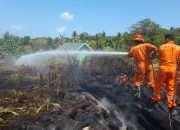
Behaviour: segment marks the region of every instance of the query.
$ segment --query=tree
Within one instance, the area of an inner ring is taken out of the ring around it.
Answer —
[[[80,40],[83,42],[85,42],[88,37],[88,33],[86,32],[82,32],[84,33],[80,33]]]
[[[96,49],[102,49],[102,40],[101,42],[102,34],[101,33],[97,33],[96,36]]]
[[[160,29],[160,25],[158,24],[157,24],[149,19],[145,19],[143,20],[142,20],[138,22],[130,27],[131,31],[131,33],[141,33],[142,35],[146,35],[150,36],[154,34],[156,29]]]
[[[7,32],[3,35],[3,39],[6,41],[10,39],[10,37],[11,37],[9,32]]]
[[[118,32],[117,37],[116,49],[122,48],[122,36],[120,32]]]
[[[180,27],[176,28],[171,27],[170,30],[171,33],[174,34],[175,38],[177,42],[177,44],[180,44]]]
[[[164,34],[167,32],[167,29],[161,28],[160,25],[154,22],[149,19],[145,19],[143,20],[142,20],[131,26],[130,29],[131,34],[138,33],[139,33],[145,36],[145,41],[152,42],[156,44],[156,45],[160,45],[163,41],[162,42]]]
[[[47,38],[48,48],[53,49],[55,49],[55,44],[53,43],[53,39],[50,37]]]
[[[25,45],[29,45],[30,44],[30,40],[31,40],[30,36],[24,36],[22,39],[22,44]]]
[[[73,42],[76,42],[77,41],[77,37],[78,35],[77,31],[73,31],[72,35],[73,39]]]
[[[120,39],[122,35],[120,34],[122,33],[118,32],[117,37]]]
[[[106,34],[103,30],[102,35],[102,37],[105,38],[106,36]]]
[[[121,45],[124,50],[128,50],[130,46],[134,45],[133,44],[132,39],[133,41],[133,35],[131,33],[125,32],[124,34],[123,32],[122,39],[122,44]]]
[[[60,35],[59,38],[59,45],[63,45],[64,43],[64,41],[65,39],[63,35]]]

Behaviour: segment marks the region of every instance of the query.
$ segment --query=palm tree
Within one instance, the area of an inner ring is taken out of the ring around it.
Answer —
[[[78,37],[77,31],[73,31],[72,35],[73,39],[73,42],[76,42],[77,40],[77,35]]]
[[[118,32],[117,37],[117,41],[118,41],[117,45],[117,49],[122,48],[122,45],[121,40],[122,36],[120,32]]]
[[[103,30],[102,35],[102,37],[105,38],[106,36],[106,34]]]
[[[79,35],[81,36],[79,36],[81,41],[85,42],[85,41],[88,37],[88,33],[86,32],[84,32]]]

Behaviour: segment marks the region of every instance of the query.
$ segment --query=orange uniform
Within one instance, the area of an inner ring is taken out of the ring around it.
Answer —
[[[151,51],[154,50],[156,51],[157,49],[155,46],[149,43],[143,43],[141,44],[140,44],[130,49],[129,54],[129,56],[134,58],[136,62],[137,68],[137,72],[135,76],[135,78],[133,82],[134,85],[139,86],[143,85],[145,80],[146,77],[146,79],[148,84],[152,86],[153,88],[154,86],[154,74],[152,65],[150,55]]]
[[[155,85],[154,91],[154,95],[152,96],[152,100],[156,102],[160,100],[160,94],[162,86],[165,84],[167,89],[167,104],[169,108],[176,106],[175,95],[176,78],[176,74],[177,62],[179,55],[179,51],[180,53],[178,46],[174,43],[176,42],[171,41],[167,43],[162,45],[159,50],[159,52],[160,64],[158,73]]]

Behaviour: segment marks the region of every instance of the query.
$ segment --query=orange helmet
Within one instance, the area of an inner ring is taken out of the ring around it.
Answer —
[[[135,34],[134,36],[134,40],[137,41],[144,41],[144,39],[143,35],[139,34]]]

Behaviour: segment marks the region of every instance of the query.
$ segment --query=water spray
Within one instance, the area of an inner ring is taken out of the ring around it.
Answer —
[[[53,50],[51,51],[47,51],[34,53],[21,56],[16,62],[16,65],[21,66],[19,65],[36,66],[38,64],[43,64],[54,58],[58,60],[63,59],[61,60],[65,60],[69,58],[70,57],[88,56],[119,56],[124,56],[128,55],[128,52],[118,52],[114,51],[110,52],[106,51],[65,51],[57,50]]]

